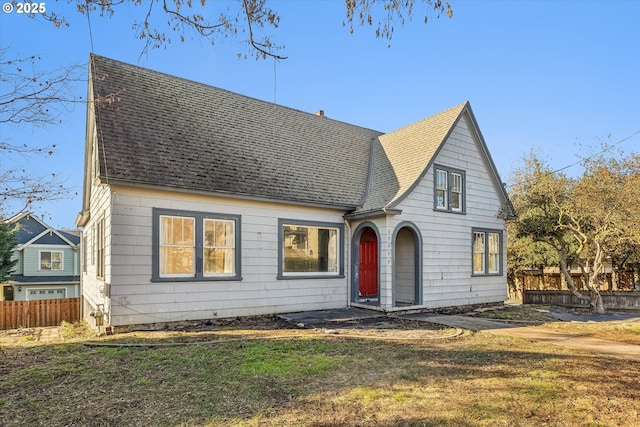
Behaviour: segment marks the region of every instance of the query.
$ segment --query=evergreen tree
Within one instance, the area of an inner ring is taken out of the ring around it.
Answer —
[[[13,255],[18,243],[14,236],[14,232],[9,224],[0,221],[0,283],[8,280],[12,273],[14,267],[18,261],[17,258],[13,260]]]

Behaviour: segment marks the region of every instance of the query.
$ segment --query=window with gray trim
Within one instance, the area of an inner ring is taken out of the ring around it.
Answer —
[[[235,215],[153,208],[152,281],[180,281],[241,280],[240,233],[240,215]]]
[[[464,171],[454,169],[438,165],[434,166],[434,209],[447,212],[465,213],[465,175]]]
[[[502,275],[502,261],[503,257],[502,244],[502,231],[498,230],[482,229],[472,229],[472,275]]]
[[[343,249],[343,243],[342,239],[344,228],[343,224],[339,223],[314,222],[306,221],[279,219],[279,241],[278,278],[281,279],[302,277],[306,278],[343,277],[344,272]]]

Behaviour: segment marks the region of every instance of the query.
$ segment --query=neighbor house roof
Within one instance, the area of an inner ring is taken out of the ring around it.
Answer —
[[[20,250],[29,245],[33,244],[78,246],[80,242],[80,236],[61,230],[56,230],[50,227],[42,220],[30,212],[22,212],[5,221],[16,226],[15,235],[18,245],[17,249]]]
[[[251,98],[246,96],[95,55],[90,56],[90,92],[93,96],[99,165],[98,178],[105,183],[170,189],[336,207],[356,213],[391,212],[423,176],[440,148],[462,115],[467,113],[475,123],[468,101],[388,134]]]
[[[9,283],[18,285],[23,284],[27,285],[30,284],[60,284],[73,283],[80,282],[80,275],[72,276],[32,276],[16,275],[12,275],[9,281]]]

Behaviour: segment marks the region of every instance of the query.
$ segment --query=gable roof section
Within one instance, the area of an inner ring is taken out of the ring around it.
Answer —
[[[17,225],[17,229],[15,233],[15,237],[19,245],[23,245],[31,241],[49,228],[43,221],[28,212],[24,212],[7,220],[7,223]]]
[[[23,212],[5,221],[10,224],[15,224],[17,228],[16,233],[16,238],[18,242],[17,250],[21,250],[25,247],[32,244],[63,245],[67,245],[74,247],[78,245],[80,240],[78,236],[71,238],[71,234],[51,228],[36,216],[29,212]]]
[[[68,242],[63,239],[60,234],[53,233],[53,230],[50,230],[49,232],[41,234],[39,238],[31,242],[31,244],[46,245],[68,245]]]
[[[90,76],[94,97],[100,180],[108,184],[157,186],[179,190],[233,195],[336,207],[350,210],[361,204],[365,192],[371,142],[382,133],[368,129],[251,98],[224,90],[123,63],[92,54],[90,62]]]
[[[59,230],[57,230],[59,234],[65,238],[70,242],[75,245],[79,245],[81,240],[80,235],[77,234],[71,231]]]
[[[454,127],[463,110],[468,106],[468,101],[449,109],[379,137],[380,144],[375,152],[373,172],[371,179],[372,192],[359,211],[369,211],[382,208],[392,208],[405,196],[411,191],[425,173],[432,160]]]
[[[398,213],[397,206],[418,185],[462,117],[466,116],[479,144],[479,150],[489,167],[488,172],[503,203],[505,210],[501,214],[508,218],[514,215],[512,206],[479,128],[469,102],[467,101],[414,123],[379,137],[379,144],[374,148],[373,163],[370,186],[371,190],[367,194],[367,198],[361,207],[348,217],[362,217],[384,213]]]
[[[349,217],[399,213],[397,206],[419,183],[460,119],[466,115],[479,142],[481,153],[487,161],[494,184],[509,213],[511,207],[468,101],[387,134],[266,102],[195,82],[135,66],[92,54],[90,58],[89,94],[94,98],[92,120],[88,122],[87,145],[93,142],[92,128],[95,123],[99,164],[98,177],[102,183],[145,187],[331,207],[350,211]],[[83,226],[88,220],[88,158],[85,158],[85,192],[82,210],[76,223]]]

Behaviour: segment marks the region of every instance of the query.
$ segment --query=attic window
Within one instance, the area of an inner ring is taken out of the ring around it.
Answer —
[[[457,170],[441,166],[436,166],[434,174],[434,209],[441,211],[459,213],[465,213],[465,175],[464,171]]]

